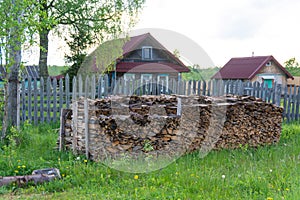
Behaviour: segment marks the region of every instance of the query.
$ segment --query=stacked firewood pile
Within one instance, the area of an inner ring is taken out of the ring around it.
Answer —
[[[282,115],[283,109],[274,105],[262,101],[253,97],[245,96],[208,97],[204,96],[174,96],[163,95],[159,96],[147,96],[115,97],[104,99],[88,100],[88,146],[90,158],[94,160],[100,160],[110,157],[117,157],[129,153],[134,156],[138,156],[142,153],[156,156],[159,155],[176,155],[197,150],[208,151],[212,149],[231,148],[236,148],[247,145],[256,147],[256,146],[275,143],[279,141],[281,130]],[[83,98],[76,102],[77,111],[69,111],[65,118],[64,127],[64,146],[67,148],[79,153],[84,153],[86,148],[84,100]],[[76,117],[73,113],[77,113]]]

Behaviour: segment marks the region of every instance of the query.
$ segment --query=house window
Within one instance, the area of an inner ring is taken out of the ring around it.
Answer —
[[[146,46],[142,47],[142,59],[145,60],[151,60],[152,58],[152,47],[150,46]]]
[[[125,81],[134,80],[135,78],[135,74],[129,73],[125,73],[124,75],[124,79]]]

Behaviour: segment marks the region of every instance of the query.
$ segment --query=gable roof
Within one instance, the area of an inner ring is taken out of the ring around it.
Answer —
[[[156,72],[160,72],[160,70],[158,70],[158,66],[161,66],[162,64],[166,64],[166,66],[170,67],[179,72],[190,72],[189,68],[184,65],[176,56],[169,51],[157,40],[149,33],[144,34],[131,37],[130,37],[129,41],[126,42],[123,46],[123,57],[124,57],[131,52],[137,49],[138,47],[144,40],[149,39],[156,45],[159,49],[163,50],[163,52],[170,56],[177,64],[165,63],[156,63],[158,64],[155,68]],[[117,64],[117,71],[120,72],[126,72],[126,70],[130,69],[135,66],[136,66],[136,64],[124,63],[120,62],[118,63]]]
[[[271,55],[267,56],[258,56],[248,57],[232,58],[211,78],[214,79],[250,79],[254,78],[257,73],[270,61],[274,62],[286,75],[289,78],[293,79],[293,77],[276,59]]]

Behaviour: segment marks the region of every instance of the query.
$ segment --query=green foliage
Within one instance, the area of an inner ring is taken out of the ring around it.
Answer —
[[[189,67],[190,70],[192,70],[188,73],[184,73],[182,74],[183,80],[203,80],[207,81],[211,79],[211,77],[221,68],[216,67],[212,68],[202,69],[199,68],[194,66],[195,67]]]
[[[285,62],[284,61],[284,66],[292,76],[300,76],[300,66],[298,62],[297,62],[295,58],[292,58],[290,59]]]
[[[300,142],[299,125],[295,123],[290,125],[284,124],[281,141],[275,145],[256,148],[246,147],[234,150],[211,151],[206,157],[201,158],[195,153],[183,156],[165,168],[150,173],[138,174],[127,173],[114,170],[102,164],[89,161],[82,156],[75,156],[67,152],[59,152],[54,149],[58,135],[56,131],[57,125],[50,125],[46,124],[36,127],[26,123],[19,132],[18,136],[24,134],[24,140],[18,145],[11,147],[15,153],[10,154],[11,150],[1,147],[0,168],[0,176],[30,174],[34,169],[50,167],[56,167],[61,171],[62,179],[39,185],[30,185],[23,188],[19,188],[13,185],[0,188],[1,199],[130,199],[230,199],[298,199],[300,194],[299,177],[299,162]]]

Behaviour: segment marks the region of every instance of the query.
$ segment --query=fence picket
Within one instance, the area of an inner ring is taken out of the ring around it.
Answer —
[[[46,88],[47,86],[47,92],[46,90],[47,94],[47,122],[50,123],[51,121],[51,114],[50,116],[51,112],[51,108],[50,104],[51,96],[51,81],[49,76],[47,79],[47,84]]]
[[[68,74],[67,74],[65,78],[65,94],[66,104],[66,108],[69,109],[70,107],[70,80],[69,80],[70,78]]]
[[[43,122],[44,122],[44,81],[43,77],[41,77],[40,82],[40,121]]]
[[[33,122],[34,120],[34,125],[37,125],[38,123],[38,104],[37,93],[38,95],[37,86],[37,79],[35,78],[33,83],[34,91],[34,96],[33,94],[34,98],[34,117]]]
[[[58,79],[54,78],[53,83],[53,121],[56,121],[57,119],[57,110],[58,112],[57,105],[57,80]]]

